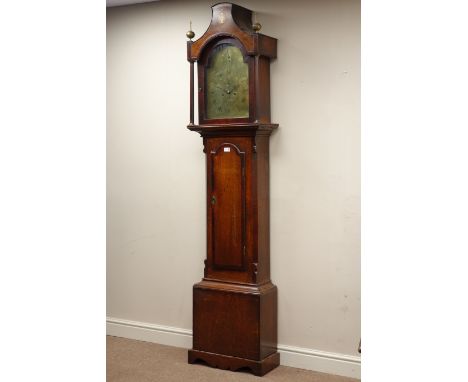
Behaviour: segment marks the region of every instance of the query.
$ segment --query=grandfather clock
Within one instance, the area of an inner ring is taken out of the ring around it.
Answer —
[[[212,6],[212,20],[206,32],[196,41],[187,41],[187,52],[190,65],[190,130],[198,132],[202,136],[206,161],[207,187],[207,253],[203,280],[193,286],[193,347],[188,354],[189,364],[200,360],[214,367],[234,370],[246,368],[260,377],[280,364],[277,349],[277,287],[270,281],[269,241],[269,136],[279,126],[270,122],[270,60],[276,57],[277,40],[259,33],[260,23],[252,23],[252,11],[231,3],[220,3]],[[198,70],[198,105],[199,125],[194,124],[194,62]],[[192,40],[195,33],[188,31],[186,36]]]

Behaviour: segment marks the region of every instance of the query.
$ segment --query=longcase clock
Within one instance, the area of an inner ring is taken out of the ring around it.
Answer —
[[[189,350],[188,359],[191,364],[199,360],[215,367],[234,370],[246,368],[257,375],[263,375],[280,364],[277,349],[277,289],[270,279],[269,192],[269,136],[279,126],[270,122],[270,60],[276,57],[277,40],[259,33],[260,25],[252,22],[252,11],[230,3],[220,3],[212,6],[212,20],[206,32],[198,40],[187,42],[187,52],[190,65],[190,130],[198,132],[202,137],[206,157],[207,191],[207,253],[203,280],[193,286],[193,348]],[[198,94],[198,124],[194,123],[194,91]],[[194,63],[197,63],[198,87],[194,90]],[[187,35],[190,39],[195,36],[190,30]]]

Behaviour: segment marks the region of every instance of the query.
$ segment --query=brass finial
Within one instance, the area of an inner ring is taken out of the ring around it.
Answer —
[[[189,38],[191,40],[195,35],[195,34],[192,30],[192,22],[190,19],[190,29],[186,34],[187,38]]]
[[[254,12],[254,22],[252,26],[253,30],[256,32],[261,31],[259,30],[263,27],[262,26],[257,20],[256,16],[256,12]]]

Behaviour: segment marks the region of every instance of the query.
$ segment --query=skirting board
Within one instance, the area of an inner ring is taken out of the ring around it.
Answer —
[[[278,349],[281,359],[281,365],[310,370],[349,377],[356,378],[360,378],[361,361],[359,357],[285,345],[278,344]],[[107,335],[115,336],[172,346],[186,348],[188,349],[192,347],[192,331],[187,329],[171,327],[148,323],[132,321],[111,317],[107,317],[106,330]]]

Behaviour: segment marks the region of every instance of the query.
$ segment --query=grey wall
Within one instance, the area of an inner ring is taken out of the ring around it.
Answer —
[[[236,3],[259,12],[258,19],[263,25],[262,32],[279,39],[278,59],[271,64],[272,94],[272,120],[281,125],[271,139],[271,265],[272,279],[279,289],[279,342],[283,344],[352,355],[356,355],[360,334],[360,117],[360,3],[354,0],[284,1],[237,1]],[[188,91],[189,65],[186,59],[186,33],[190,18],[198,38],[209,24],[212,1],[161,1],[127,7],[109,8],[107,24],[107,167],[107,227],[107,314],[112,317],[190,329],[192,316],[192,285],[202,278],[205,253],[205,167],[201,137],[186,129],[189,113]]]

